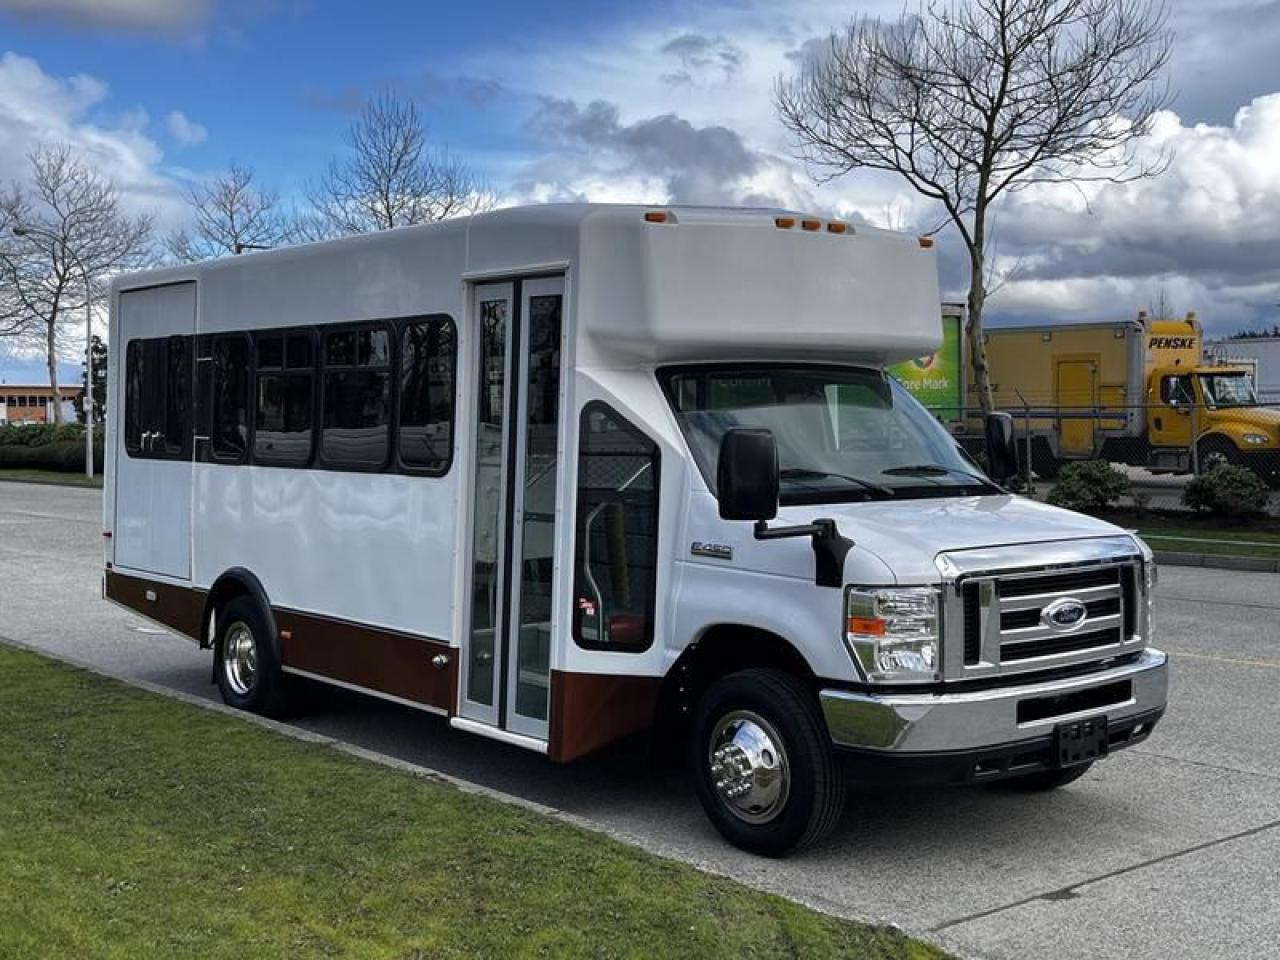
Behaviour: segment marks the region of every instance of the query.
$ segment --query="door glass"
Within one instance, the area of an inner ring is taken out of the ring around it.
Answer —
[[[479,390],[477,418],[471,591],[471,625],[467,675],[467,699],[489,706],[494,703],[495,645],[499,598],[500,540],[504,416],[506,400],[506,345],[508,328],[509,300],[503,299],[481,299],[479,306]]]
[[[558,469],[558,431],[560,379],[561,295],[530,296],[528,303],[527,391],[524,414],[525,452],[523,475],[523,498],[515,706],[518,715],[546,721],[547,717],[552,611],[556,492]]]

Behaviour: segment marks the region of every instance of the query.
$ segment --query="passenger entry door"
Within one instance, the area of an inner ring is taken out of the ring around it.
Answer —
[[[196,283],[188,282],[120,292],[118,335],[121,340],[118,383],[111,384],[119,437],[115,446],[115,514],[113,532],[114,566],[188,580],[191,572],[191,521]]]
[[[563,375],[562,362],[564,279],[555,277],[476,286],[471,313],[476,350],[476,411],[473,444],[472,543],[460,713],[467,718],[540,739],[546,739],[549,704],[549,681],[553,623],[557,501],[561,462],[560,416]]]

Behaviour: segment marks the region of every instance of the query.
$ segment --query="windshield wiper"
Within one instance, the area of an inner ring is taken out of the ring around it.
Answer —
[[[890,497],[895,496],[895,491],[890,487],[845,474],[805,468],[783,468],[780,473],[781,479],[791,479],[800,480],[806,477],[813,478],[833,478],[849,482],[868,490]]]
[[[964,477],[986,487],[999,489],[993,482],[976,474],[957,468],[941,464],[928,463],[924,464],[905,465],[889,468],[881,471],[883,475],[896,476],[931,476],[954,475]]]

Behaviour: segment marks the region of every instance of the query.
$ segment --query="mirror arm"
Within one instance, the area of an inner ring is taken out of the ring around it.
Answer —
[[[809,524],[770,528],[765,520],[756,521],[752,531],[756,540],[771,540],[807,536],[811,537],[816,562],[815,583],[819,586],[841,588],[844,584],[844,565],[846,556],[856,543],[841,535],[834,520],[829,518],[819,518]]]

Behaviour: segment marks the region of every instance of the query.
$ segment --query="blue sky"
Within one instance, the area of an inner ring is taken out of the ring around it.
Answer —
[[[901,0],[704,0],[424,3],[371,0],[356,4],[305,0],[0,0],[0,182],[23,178],[25,154],[38,143],[59,139],[83,148],[98,169],[116,181],[130,209],[153,211],[163,231],[181,226],[187,214],[182,191],[236,162],[254,167],[261,183],[297,199],[336,151],[363,98],[388,88],[419,103],[435,139],[483,175],[505,204],[560,199],[776,204],[919,231],[936,225],[937,211],[890,176],[862,175],[819,186],[796,159],[770,103],[773,80],[794,70],[801,48],[858,13],[896,16]],[[1171,170],[1158,181],[1088,191],[1035,189],[1010,197],[998,215],[996,260],[999,288],[988,305],[995,319],[1087,320],[1133,315],[1161,295],[1176,311],[1197,310],[1213,333],[1275,321],[1280,282],[1280,184],[1280,4],[1269,0],[1173,0],[1171,21],[1177,33],[1170,76],[1179,98],[1158,124],[1150,145],[1173,153]],[[944,287],[961,293],[958,246],[943,234]],[[0,360],[0,376],[12,376],[13,359]]]

